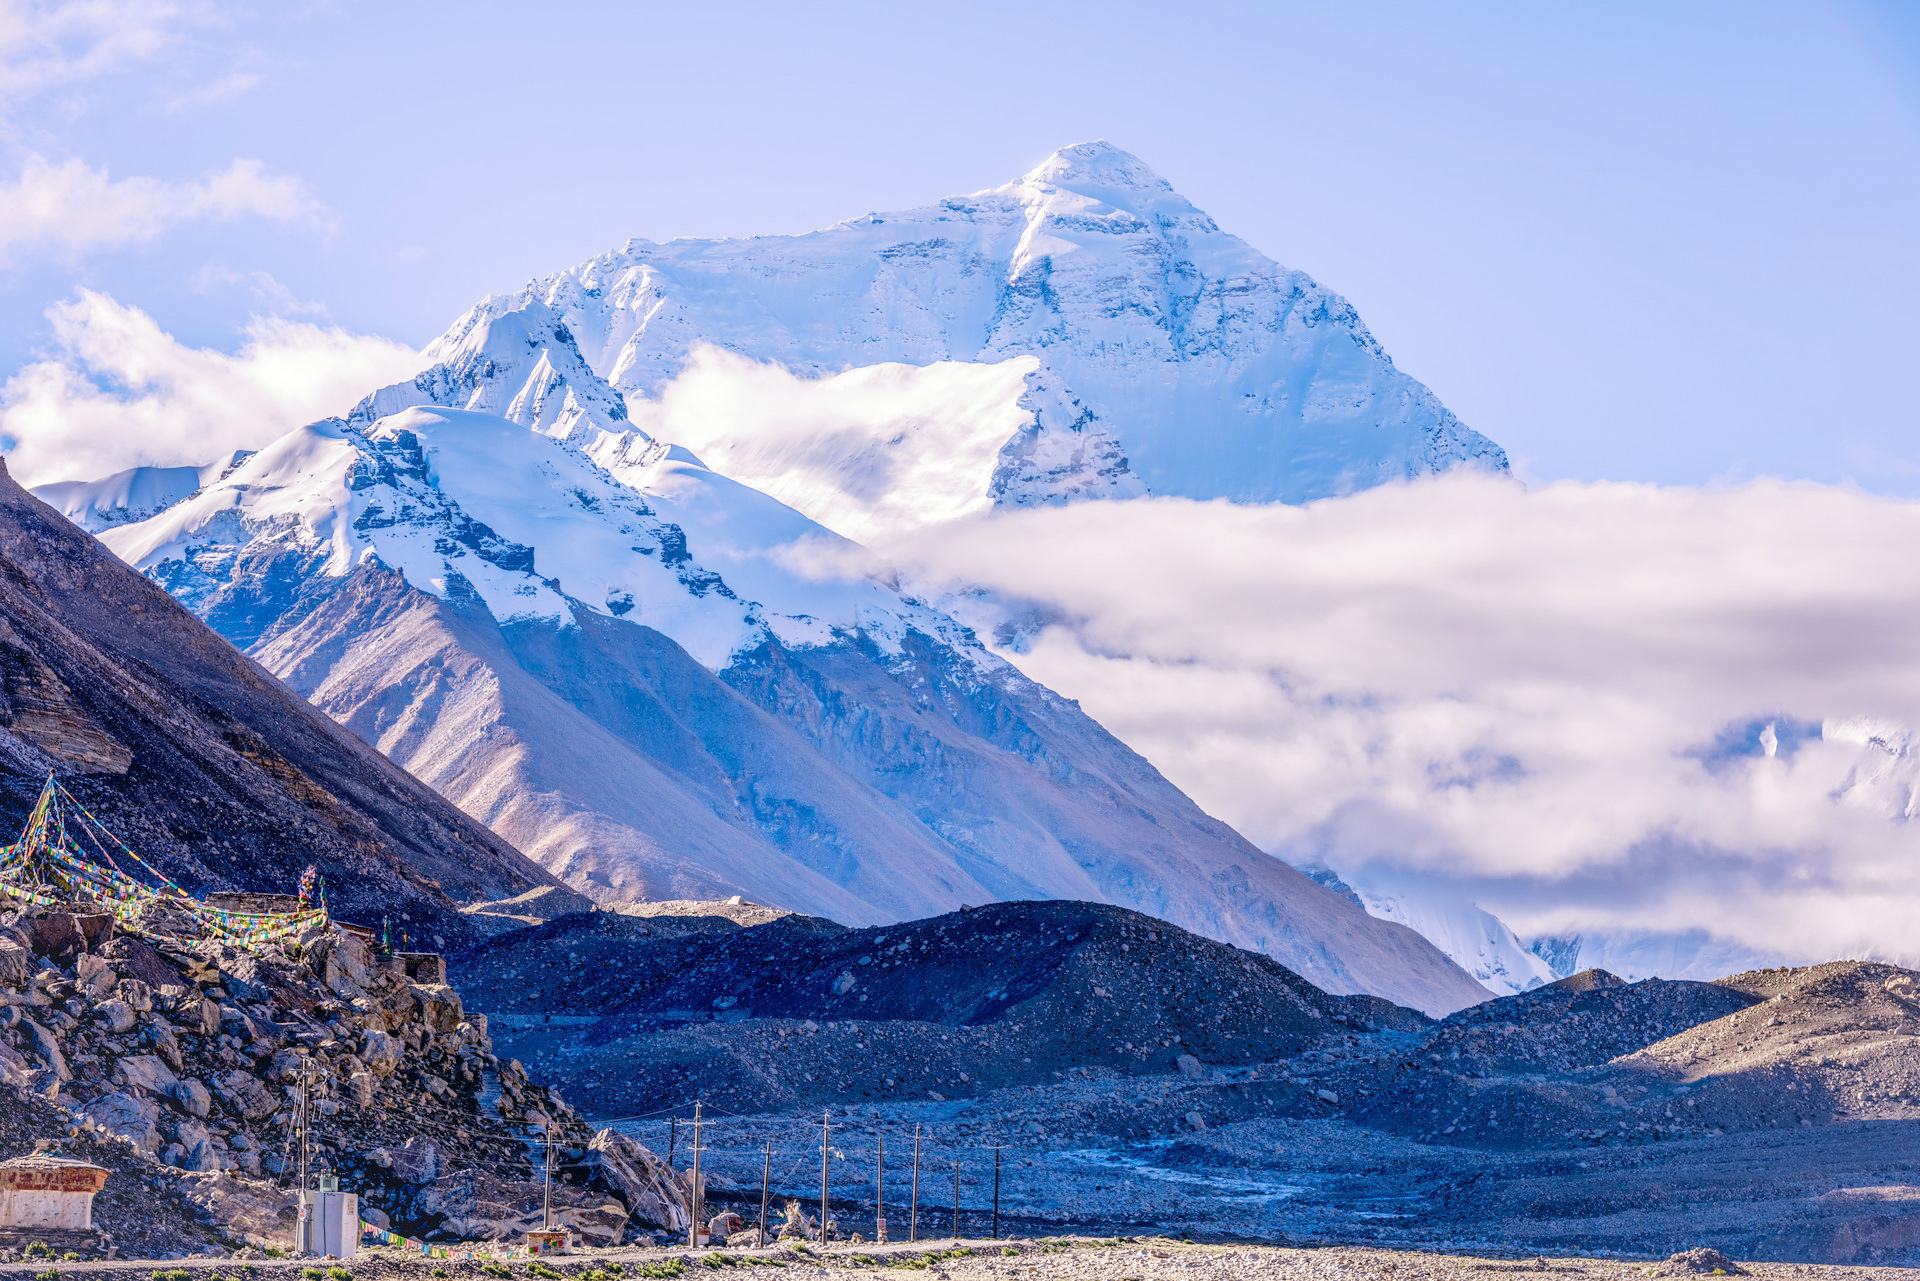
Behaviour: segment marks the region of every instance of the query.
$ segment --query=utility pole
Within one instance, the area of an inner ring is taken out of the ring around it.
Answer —
[[[910,1201],[909,1230],[909,1243],[917,1242],[917,1210],[921,1152],[921,1124],[916,1122],[914,1136],[914,1149]]]
[[[698,1250],[699,1246],[700,1221],[702,1212],[700,1178],[702,1144],[701,1139],[701,1104],[696,1102],[694,1116],[692,1171],[690,1193],[690,1229],[689,1248]]]
[[[821,1186],[820,1216],[818,1227],[818,1239],[823,1245],[827,1239],[828,1206],[829,1200],[829,1162],[830,1118],[828,1112],[823,1111]]]
[[[553,1153],[554,1138],[552,1122],[549,1118],[545,1131],[545,1170],[543,1200],[543,1229],[550,1231],[554,1227],[552,1205]]]
[[[307,1222],[311,1209],[307,1193],[310,1161],[309,1080],[310,1059],[304,1049],[301,1053],[299,1093],[295,1111],[295,1127],[298,1146],[297,1165],[298,1181],[294,1251],[296,1255],[304,1253],[308,1237]]]
[[[954,1165],[953,1233],[953,1238],[957,1244],[960,1238],[959,1214],[960,1210],[960,1161],[956,1159]]]
[[[999,1235],[1002,1148],[998,1145],[994,1146],[994,1174],[992,1224],[991,1234],[993,1239],[998,1239]]]
[[[760,1217],[758,1235],[758,1245],[763,1248],[766,1244],[766,1235],[769,1201],[770,1170],[771,1160],[771,1141],[769,1138],[766,1142],[763,1167],[762,1195],[760,1201]]]
[[[875,1243],[886,1243],[886,1224],[884,1212],[884,1136],[880,1134],[877,1138],[876,1161],[876,1200]]]
[[[303,1194],[309,1189],[311,1133],[311,1102],[310,1073],[311,1061],[309,1056],[304,1050],[301,1055],[301,1090],[300,1105],[298,1110],[300,1141],[299,1169],[300,1189]]]

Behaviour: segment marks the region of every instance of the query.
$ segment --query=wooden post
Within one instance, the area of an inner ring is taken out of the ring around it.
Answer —
[[[994,1149],[994,1172],[992,1225],[991,1234],[993,1239],[999,1238],[1001,1169],[1002,1150],[997,1144]]]
[[[876,1214],[874,1239],[876,1243],[884,1243],[886,1239],[884,1207],[884,1135],[878,1135],[877,1139],[876,1160]]]
[[[760,1201],[760,1220],[758,1234],[758,1245],[763,1248],[766,1244],[766,1234],[769,1203],[770,1170],[771,1160],[771,1139],[766,1140],[763,1170],[762,1195]]]
[[[960,1162],[956,1158],[954,1166],[953,1233],[954,1241],[958,1243],[960,1236],[959,1224],[960,1202]]]
[[[543,1230],[551,1230],[554,1226],[551,1200],[553,1168],[553,1146],[554,1142],[552,1121],[548,1120],[545,1132],[545,1172],[543,1198]]]
[[[703,1208],[700,1181],[701,1155],[702,1151],[701,1134],[701,1104],[696,1102],[694,1117],[693,1146],[690,1195],[690,1248],[697,1250],[699,1246],[699,1237]]]
[[[921,1124],[916,1122],[915,1128],[909,1223],[909,1243],[917,1242],[917,1210],[921,1152]]]

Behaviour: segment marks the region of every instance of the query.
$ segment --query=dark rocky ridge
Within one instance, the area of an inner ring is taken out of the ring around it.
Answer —
[[[17,486],[0,465],[0,830],[22,821],[49,770],[133,848],[190,889],[290,890],[308,863],[321,867],[333,907],[346,918],[375,923],[385,916],[418,941],[456,943],[474,938],[478,928],[456,910],[461,901],[503,898],[554,882],[548,874],[305,703],[91,538]]]
[[[457,957],[453,967],[503,1044],[539,1073],[559,1073],[608,1113],[650,1111],[695,1095],[730,1108],[809,1105],[855,1099],[954,1097],[1088,1073],[1163,1073],[1213,1063],[1283,1058],[1381,1030],[1411,1032],[1427,1025],[1426,1017],[1376,998],[1328,995],[1266,956],[1221,944],[1125,909],[1076,901],[997,904],[896,925],[854,930],[796,915],[744,929],[722,919],[637,919],[606,912],[575,915],[491,941]]]

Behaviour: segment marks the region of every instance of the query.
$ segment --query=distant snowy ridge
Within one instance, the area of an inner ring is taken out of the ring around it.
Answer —
[[[431,347],[421,375],[373,394],[351,417],[365,422],[417,403],[492,411],[593,450],[609,435],[635,432],[687,446],[709,463],[847,535],[867,538],[977,509],[1145,494],[1295,503],[1465,466],[1505,471],[1504,451],[1460,422],[1428,389],[1399,371],[1345,300],[1225,232],[1135,157],[1100,141],[1062,149],[1011,184],[904,212],[866,215],[808,235],[639,242],[477,305]],[[786,376],[795,393],[740,397],[724,413],[728,375],[765,384]],[[680,384],[694,374],[712,397]],[[953,413],[954,392],[977,403]]]
[[[1493,994],[1506,995],[1529,990],[1564,975],[1553,968],[1550,959],[1528,948],[1503,921],[1445,884],[1428,880],[1415,885],[1398,883],[1392,875],[1373,868],[1357,877],[1347,878],[1321,865],[1303,869],[1316,881],[1346,895],[1375,917],[1400,923],[1420,933]]]
[[[34,494],[79,526],[95,533],[118,525],[141,521],[160,514],[228,474],[250,456],[247,451],[240,451],[206,466],[134,467],[94,481],[56,482],[36,487]]]

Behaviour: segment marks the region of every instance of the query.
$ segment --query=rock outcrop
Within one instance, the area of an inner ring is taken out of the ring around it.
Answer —
[[[354,933],[326,927],[258,953],[212,942],[159,940],[93,931],[63,912],[14,915],[0,908],[0,1112],[32,1107],[32,1135],[0,1131],[6,1142],[74,1135],[116,1149],[122,1166],[175,1197],[162,1230],[109,1218],[108,1231],[145,1231],[186,1244],[209,1237],[284,1243],[292,1229],[295,1107],[304,1087],[312,1107],[311,1161],[335,1174],[394,1229],[414,1236],[501,1237],[539,1222],[546,1137],[556,1144],[555,1204],[560,1219],[588,1241],[617,1242],[645,1229],[684,1227],[684,1194],[675,1173],[632,1140],[597,1132],[556,1094],[494,1054],[483,1017],[469,1016],[458,993],[408,957],[382,954]]]

